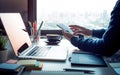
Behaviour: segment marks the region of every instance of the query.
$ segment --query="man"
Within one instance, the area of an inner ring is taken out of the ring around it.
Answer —
[[[112,12],[111,11],[111,16],[108,28],[105,30],[106,29],[96,30],[90,30],[86,28],[76,25],[70,25],[70,28],[73,30],[74,34],[75,35],[72,35],[68,33],[63,31],[64,36],[75,46],[79,48],[81,50],[94,53],[99,54],[105,56],[110,56],[117,52],[120,48],[120,0],[118,0]],[[76,37],[77,34],[81,34],[95,37],[96,37],[100,39],[86,38],[82,38]]]

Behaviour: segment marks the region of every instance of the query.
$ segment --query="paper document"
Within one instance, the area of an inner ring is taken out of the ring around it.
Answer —
[[[69,27],[69,26],[62,24],[57,24],[58,27],[65,31],[71,33],[69,34],[73,34],[73,32]]]

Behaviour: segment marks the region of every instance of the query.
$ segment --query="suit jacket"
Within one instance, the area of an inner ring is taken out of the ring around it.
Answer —
[[[84,38],[84,39],[76,37],[72,37],[71,39],[71,43],[75,46],[84,51],[90,52],[106,56],[110,56],[112,55],[120,49],[120,0],[118,0],[116,3],[116,4],[111,13],[111,16],[108,28],[106,30],[104,29],[97,30],[93,30],[93,32],[92,36],[99,38],[100,39],[88,38]]]

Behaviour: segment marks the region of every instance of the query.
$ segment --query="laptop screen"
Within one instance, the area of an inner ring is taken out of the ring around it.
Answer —
[[[24,31],[26,28],[21,16],[20,13],[0,13],[0,18],[2,22],[4,28],[6,32],[11,44],[14,51],[17,56],[18,54],[18,50],[20,50],[23,45],[27,45],[27,47],[31,45],[32,44],[30,40],[30,38],[28,34],[28,32]]]

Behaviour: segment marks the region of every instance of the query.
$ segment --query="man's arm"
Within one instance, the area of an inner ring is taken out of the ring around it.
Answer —
[[[90,52],[103,55],[106,56],[110,56],[112,55],[120,49],[120,0],[118,0],[117,4],[116,5],[111,14],[111,17],[110,22],[108,28],[104,33],[105,34],[101,34],[102,36],[102,38],[97,39],[87,38],[83,39],[76,37],[72,37],[71,39],[71,43],[75,46],[84,51]]]
[[[102,38],[103,35],[106,30],[104,29],[101,29],[97,30],[92,30],[92,35],[93,37]]]

